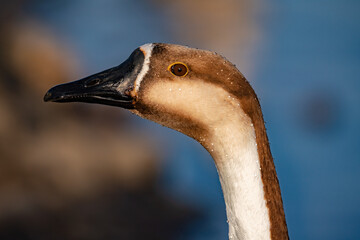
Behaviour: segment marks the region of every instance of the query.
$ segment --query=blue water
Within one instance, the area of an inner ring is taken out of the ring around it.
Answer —
[[[352,0],[320,0],[290,1],[272,0],[268,2],[264,13],[259,15],[258,21],[263,31],[263,40],[257,48],[254,79],[252,81],[261,101],[281,186],[290,235],[292,239],[360,239],[360,106],[360,79],[359,75],[360,59],[360,1]],[[76,48],[78,54],[86,67],[84,75],[93,73],[121,63],[138,46],[148,42],[175,42],[167,30],[167,20],[163,9],[156,8],[147,1],[115,0],[98,1],[77,0],[71,1],[44,3],[32,7],[31,11],[46,22]],[[223,199],[215,168],[211,158],[196,142],[175,132],[145,121],[133,118],[135,122],[145,129],[151,128],[155,135],[162,139],[166,139],[167,160],[163,165],[159,183],[167,194],[174,198],[181,198],[190,204],[205,210],[207,214],[205,221],[190,227],[184,235],[188,239],[225,239],[227,234],[227,227]]]

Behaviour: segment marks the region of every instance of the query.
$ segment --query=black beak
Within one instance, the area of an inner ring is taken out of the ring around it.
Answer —
[[[129,109],[133,108],[133,104],[136,99],[133,98],[130,93],[134,88],[134,83],[142,67],[144,60],[144,54],[138,49],[136,49],[127,60],[118,66],[90,76],[77,81],[59,85],[52,88],[45,94],[44,99],[45,102],[78,102],[95,103],[116,106]]]

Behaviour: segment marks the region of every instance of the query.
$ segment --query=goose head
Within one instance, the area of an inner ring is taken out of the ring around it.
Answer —
[[[155,43],[144,45],[134,50],[128,59],[118,66],[93,75],[80,80],[56,86],[50,89],[44,97],[44,101],[61,102],[84,102],[111,105],[125,108],[137,115],[183,133],[193,138],[203,145],[213,157],[218,171],[224,195],[229,225],[229,237],[233,239],[278,239],[288,239],[287,230],[278,181],[269,146],[260,106],[255,93],[249,83],[235,66],[223,57],[213,52],[176,45]]]
[[[255,94],[247,81],[234,65],[218,54],[208,51],[177,45],[155,43],[157,44],[146,44],[134,50],[128,59],[118,66],[93,75],[80,80],[56,86],[49,90],[44,97],[44,101],[61,102],[81,102],[96,103],[116,106],[128,109],[137,115],[183,133],[195,139],[208,148],[206,139],[213,129],[222,124],[225,118],[230,117],[236,112],[244,111],[249,104],[241,104],[241,99],[244,102],[257,100]],[[251,120],[244,113],[242,122],[251,125]]]

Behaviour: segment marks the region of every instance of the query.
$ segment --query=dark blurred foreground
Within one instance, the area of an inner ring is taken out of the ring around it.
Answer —
[[[186,228],[186,224],[200,215],[186,206],[166,197],[157,186],[158,165],[162,157],[156,153],[138,130],[134,129],[128,130],[124,127],[127,120],[120,112],[107,107],[90,107],[80,104],[70,105],[44,104],[42,98],[44,93],[50,86],[75,79],[74,73],[79,66],[69,48],[60,43],[56,36],[43,25],[28,17],[23,19],[16,4],[5,5],[1,12],[0,32],[1,38],[0,51],[0,119],[0,239],[150,239],[172,239]]]

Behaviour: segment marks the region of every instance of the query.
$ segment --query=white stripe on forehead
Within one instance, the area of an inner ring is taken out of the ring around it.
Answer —
[[[140,45],[140,49],[143,53],[145,58],[144,61],[142,68],[135,81],[135,85],[134,83],[135,89],[135,91],[137,94],[141,84],[141,83],[144,77],[148,71],[149,69],[150,59],[154,45],[152,43],[148,44],[145,44],[141,46]]]

